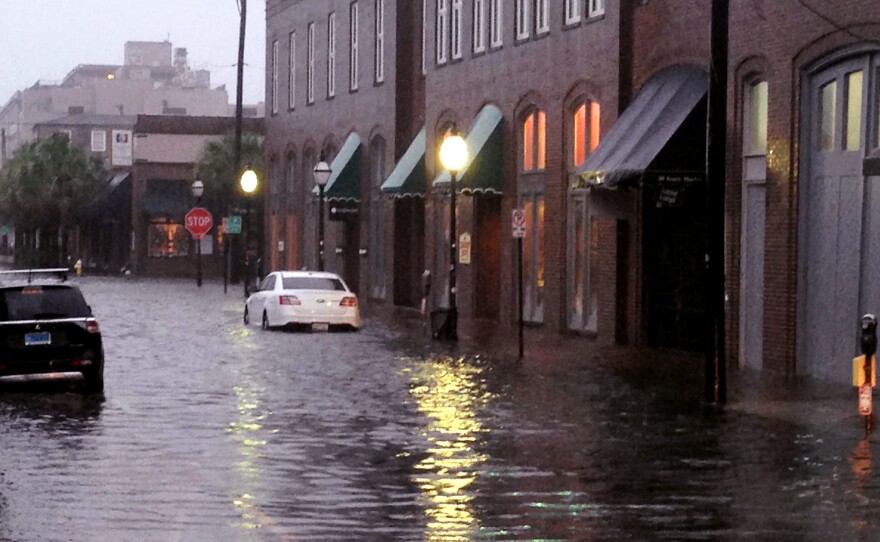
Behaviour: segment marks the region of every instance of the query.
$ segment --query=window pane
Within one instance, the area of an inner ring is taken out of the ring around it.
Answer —
[[[571,317],[570,326],[575,329],[582,329],[584,324],[584,298],[585,266],[584,268],[586,243],[585,214],[585,203],[583,199],[575,199],[573,208],[573,246],[569,249],[573,250],[570,290],[571,294],[570,305],[570,311]]]
[[[835,80],[820,88],[819,136],[820,151],[831,151],[835,149],[834,133],[836,118],[836,95],[837,85]]]
[[[847,90],[845,142],[844,144],[847,151],[855,151],[861,149],[861,127],[863,103],[863,71],[858,71],[846,75],[846,82]]]
[[[537,212],[535,232],[536,258],[536,282],[539,304],[542,305],[544,282],[544,269],[545,265],[544,252],[544,225],[545,205],[543,195],[536,199]]]
[[[188,239],[189,237],[182,224],[150,224],[148,230],[148,257],[179,257],[188,255]]]
[[[525,217],[525,224],[526,234],[523,240],[523,259],[522,263],[523,275],[523,286],[524,290],[523,301],[523,313],[525,321],[533,321],[537,296],[536,292],[534,242],[534,228],[535,224],[534,217],[534,206],[531,197],[523,199],[522,206]]]
[[[537,112],[537,133],[536,135],[537,139],[536,143],[537,147],[537,169],[545,170],[546,162],[546,114],[542,111]]]
[[[533,170],[535,166],[534,147],[534,129],[535,115],[531,113],[525,120],[523,127],[523,171],[529,171]]]
[[[767,151],[767,133],[768,111],[768,83],[763,81],[751,86],[750,121],[750,152],[757,153],[765,154]]]
[[[591,108],[590,113],[590,138],[589,149],[591,153],[596,149],[600,141],[600,132],[601,110],[600,104],[597,102],[591,102],[590,105]]]
[[[591,330],[596,330],[597,323],[598,305],[599,273],[599,220],[593,219],[590,223],[589,268],[589,317],[587,323],[587,328]]]
[[[573,134],[572,139],[573,153],[572,157],[574,166],[577,167],[583,163],[586,157],[586,104],[582,103],[577,109],[574,114],[573,121]]]

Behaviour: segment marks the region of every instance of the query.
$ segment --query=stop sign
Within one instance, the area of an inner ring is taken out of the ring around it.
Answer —
[[[190,210],[185,216],[185,227],[192,236],[197,239],[203,238],[205,234],[211,230],[213,223],[212,214],[206,209],[197,207]]]

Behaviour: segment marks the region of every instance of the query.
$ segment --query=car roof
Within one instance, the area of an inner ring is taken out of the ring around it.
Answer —
[[[0,288],[6,289],[15,288],[21,288],[29,285],[38,286],[50,286],[57,287],[76,288],[68,282],[68,268],[43,268],[36,269],[0,270]]]
[[[274,272],[284,277],[311,277],[335,279],[342,279],[338,274],[330,272],[314,271],[294,270],[288,271],[282,270]]]

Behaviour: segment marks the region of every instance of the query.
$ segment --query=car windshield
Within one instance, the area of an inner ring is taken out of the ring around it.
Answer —
[[[283,289],[288,290],[326,290],[347,291],[340,279],[331,278],[306,276],[304,277],[283,277],[282,280]]]
[[[78,289],[64,286],[42,286],[30,285],[25,287],[3,290],[0,296],[0,320],[10,321],[61,318],[77,318],[91,316],[91,312],[81,293]]]

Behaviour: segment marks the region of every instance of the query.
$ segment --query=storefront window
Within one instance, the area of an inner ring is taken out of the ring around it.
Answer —
[[[570,206],[571,215],[569,219],[570,229],[568,288],[568,325],[571,330],[596,332],[597,328],[599,249],[599,233],[597,219],[591,213],[589,197],[585,192],[576,192],[571,195]]]
[[[544,199],[542,194],[526,195],[521,197],[521,207],[524,212],[526,223],[526,235],[523,241],[524,304],[523,308],[525,321],[539,323],[543,321],[544,260],[544,245],[543,241],[544,229]]]
[[[170,257],[182,257],[188,255],[189,237],[182,224],[170,223],[150,223],[148,229],[148,243],[149,257],[155,257],[159,258]]]

